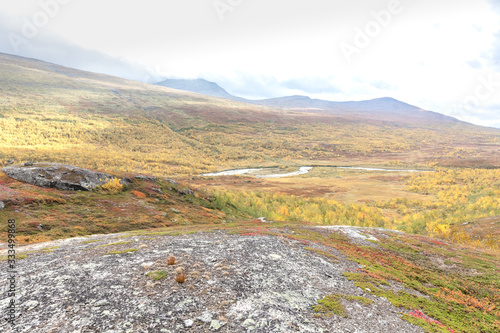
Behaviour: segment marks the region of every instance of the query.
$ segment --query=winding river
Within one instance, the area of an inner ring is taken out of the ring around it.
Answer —
[[[266,175],[254,174],[256,173],[266,169],[267,168],[256,168],[240,169],[228,170],[216,173],[210,173],[202,174],[202,176],[216,176],[245,175],[252,175],[257,178],[280,178],[294,176],[308,173],[313,167],[308,166],[304,166],[299,168],[299,170],[294,172],[281,174],[264,174]],[[388,169],[378,168],[356,167],[347,167],[335,166],[331,168],[348,169],[359,170],[374,171],[397,172],[434,172],[431,170],[426,170],[404,169]]]

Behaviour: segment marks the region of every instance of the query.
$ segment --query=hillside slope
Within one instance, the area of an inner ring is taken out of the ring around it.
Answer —
[[[491,166],[500,165],[500,159],[497,147],[500,140],[500,131],[443,119],[439,121],[413,121],[408,113],[418,116],[426,113],[393,101],[370,102],[371,108],[380,108],[379,103],[397,103],[402,116],[384,118],[367,116],[371,111],[352,111],[341,114],[308,110],[291,110],[254,105],[72,69],[31,59],[0,54],[0,165],[6,165],[8,160],[57,162],[113,171],[187,175],[233,167],[320,164],[341,165],[403,163],[424,165],[433,162],[445,165],[468,165]]]

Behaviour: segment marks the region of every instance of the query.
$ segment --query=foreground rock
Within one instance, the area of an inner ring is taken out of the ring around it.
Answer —
[[[17,332],[217,332],[367,332],[422,332],[422,329],[401,319],[401,309],[395,308],[384,298],[374,296],[355,286],[341,274],[347,270],[359,268],[358,264],[348,260],[336,251],[339,261],[335,262],[306,249],[300,242],[282,237],[229,235],[222,231],[177,236],[147,235],[99,235],[35,245],[22,249],[31,251],[26,259],[18,261],[18,305]],[[375,302],[366,306],[353,301],[345,301],[344,306],[349,317],[316,317],[312,307],[324,296],[333,293],[362,296]],[[176,282],[175,277],[181,266],[185,269],[186,281],[182,284]],[[0,262],[0,279],[7,280],[7,262]],[[174,254],[177,262],[173,265],[167,265],[167,257]],[[9,324],[2,320],[0,330],[8,332]],[[4,298],[0,303],[0,308],[5,309],[10,301]],[[155,276],[164,278],[155,281]]]
[[[2,170],[8,177],[41,187],[56,188],[63,190],[73,190],[90,191],[94,189],[98,186],[104,184],[113,178],[111,175],[100,172],[96,172],[86,169],[64,164],[54,163],[24,163],[26,164],[5,167]]]

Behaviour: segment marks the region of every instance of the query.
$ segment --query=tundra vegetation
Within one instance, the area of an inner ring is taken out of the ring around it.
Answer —
[[[346,277],[371,294],[387,298],[393,304],[410,310],[404,318],[423,327],[427,332],[495,332],[500,330],[500,259],[499,255],[500,225],[500,131],[457,122],[413,124],[259,107],[63,68],[42,65],[0,55],[0,94],[0,166],[30,161],[63,163],[108,172],[116,177],[95,191],[77,192],[38,187],[11,179],[0,171],[0,220],[16,219],[17,240],[21,245],[71,237],[130,231],[142,236],[177,235],[218,230],[255,237],[266,235],[295,239],[329,260],[337,260],[336,255],[310,246],[317,244],[336,250],[363,266],[361,270],[345,273]],[[308,174],[277,180],[235,176],[216,178],[198,176],[202,173],[242,167],[279,167],[293,169],[308,165],[316,167]],[[378,230],[365,231],[383,239],[377,246],[359,246],[338,233],[323,233],[310,227],[336,224],[393,229],[406,232],[380,235]],[[331,294],[324,297],[315,308],[319,314],[342,314],[343,302],[365,302],[347,295]],[[406,173],[400,172],[338,171],[329,165],[388,166],[392,168],[431,169],[435,172]],[[136,248],[112,249],[107,246],[123,247],[127,241],[94,247],[116,256],[134,255]],[[137,174],[155,175],[157,179],[134,179]],[[175,276],[176,282],[183,283],[187,276],[182,271]],[[1,224],[1,239],[7,239],[7,225]],[[407,289],[397,292],[390,288],[396,282]],[[124,186],[119,180],[125,178],[133,180]],[[265,216],[272,224],[255,220]],[[163,272],[150,278],[165,277]]]

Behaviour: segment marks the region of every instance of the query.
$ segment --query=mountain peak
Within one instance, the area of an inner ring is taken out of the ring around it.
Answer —
[[[293,95],[291,96],[290,96],[287,98],[294,99],[309,100],[310,100],[312,99],[308,96],[302,95]]]
[[[228,93],[227,91],[220,87],[217,83],[205,80],[206,79],[198,78],[196,79],[167,79],[163,81],[156,83],[156,85],[164,86],[170,88],[181,90],[189,91],[197,93],[211,96],[231,99],[233,96]]]

